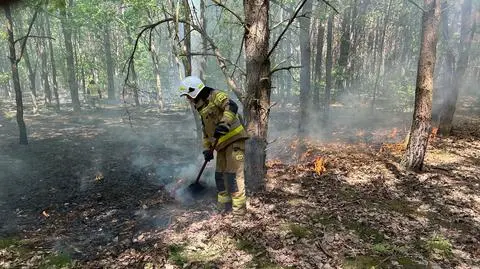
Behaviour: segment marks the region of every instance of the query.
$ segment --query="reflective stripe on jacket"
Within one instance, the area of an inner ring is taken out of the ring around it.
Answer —
[[[209,149],[213,145],[215,128],[219,122],[224,122],[230,126],[230,131],[222,137],[220,137],[215,150],[220,150],[235,141],[242,139],[247,139],[248,137],[247,133],[239,118],[238,114],[231,111],[230,110],[229,102],[230,100],[227,93],[218,90],[214,90],[210,94],[205,103],[196,108],[199,112],[202,120],[204,138],[203,145],[205,149]]]

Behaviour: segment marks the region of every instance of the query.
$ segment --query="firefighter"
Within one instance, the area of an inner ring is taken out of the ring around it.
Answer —
[[[246,213],[246,199],[244,177],[244,163],[245,141],[248,137],[247,133],[240,119],[237,104],[223,91],[207,87],[198,77],[190,76],[182,80],[180,86],[181,96],[185,96],[190,103],[191,101],[201,117],[203,129],[203,154],[206,162],[214,159],[212,147],[216,144],[215,149],[217,153],[216,163],[215,178],[217,193],[217,207],[220,212],[226,212],[233,210],[233,214],[240,215]]]
[[[87,90],[88,97],[88,101],[90,105],[91,105],[93,109],[97,109],[96,104],[96,103],[100,103],[99,102],[102,97],[101,95],[101,91],[97,84],[96,84],[94,80],[90,80],[89,83]]]

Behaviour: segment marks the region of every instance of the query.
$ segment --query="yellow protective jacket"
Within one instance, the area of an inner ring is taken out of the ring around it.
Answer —
[[[247,139],[248,137],[247,133],[241,122],[238,114],[236,111],[232,111],[232,102],[229,98],[227,93],[219,90],[213,90],[210,94],[205,102],[200,102],[195,106],[201,116],[203,128],[203,143],[204,149],[210,149],[213,145],[215,138],[213,137],[217,123],[224,122],[230,126],[230,131],[219,139],[216,148],[217,151],[222,149],[233,142],[242,139]]]

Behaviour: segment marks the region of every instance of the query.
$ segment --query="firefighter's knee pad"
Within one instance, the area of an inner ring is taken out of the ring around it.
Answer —
[[[238,192],[239,190],[236,177],[236,173],[225,173],[226,180],[227,186],[227,190],[230,194]]]
[[[225,187],[225,183],[224,179],[223,172],[215,172],[215,179],[216,187],[218,192],[224,192],[226,191]]]

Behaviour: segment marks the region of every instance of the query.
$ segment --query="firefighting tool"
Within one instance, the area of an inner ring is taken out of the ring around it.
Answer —
[[[189,185],[188,189],[193,195],[198,194],[202,192],[205,188],[206,187],[199,182],[199,181],[207,164],[210,160],[211,159],[206,158],[195,180],[195,182]],[[213,151],[214,151],[216,146],[218,142],[216,139],[211,149],[211,155],[213,155]]]

